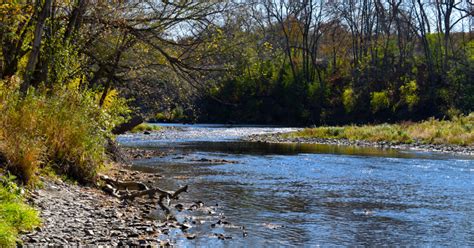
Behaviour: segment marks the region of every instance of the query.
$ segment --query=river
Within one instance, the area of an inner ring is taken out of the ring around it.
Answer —
[[[196,239],[189,240],[177,233],[171,238],[180,247],[210,246],[243,247],[304,247],[346,245],[378,246],[385,245],[410,246],[474,246],[474,157],[422,152],[350,147],[326,145],[253,143],[240,141],[244,135],[292,131],[292,128],[247,126],[207,125],[168,125],[175,129],[148,135],[140,134],[121,135],[117,141],[126,146],[163,150],[168,155],[134,162],[135,168],[155,171],[164,175],[166,179],[160,180],[159,185],[167,189],[176,189],[179,185],[190,184],[190,190],[187,196],[213,206],[218,205],[216,214],[225,214],[225,220],[236,226],[212,226],[211,220],[188,231],[198,234]],[[220,240],[212,237],[214,233],[223,233],[233,239]],[[212,163],[221,159],[223,163]]]

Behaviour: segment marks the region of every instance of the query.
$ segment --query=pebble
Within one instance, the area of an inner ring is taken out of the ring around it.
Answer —
[[[195,237],[197,236],[193,234],[190,234],[186,235],[186,238],[190,240],[197,238]]]

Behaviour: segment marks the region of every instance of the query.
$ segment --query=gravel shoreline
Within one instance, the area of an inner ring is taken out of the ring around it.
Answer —
[[[43,187],[32,192],[29,197],[29,203],[40,211],[40,215],[43,224],[32,232],[22,235],[22,239],[24,247],[73,246],[95,245],[118,246],[155,246],[165,245],[167,241],[160,242],[158,236],[165,231],[168,223],[161,223],[152,219],[149,215],[156,204],[153,204],[153,199],[137,199],[133,202],[122,201],[105,193],[100,189],[66,183],[58,179],[43,178]],[[120,175],[124,178],[142,180],[146,176],[150,181],[161,177],[153,174],[145,175],[123,169],[117,169],[108,174]]]
[[[344,139],[307,138],[291,138],[281,136],[285,133],[272,133],[274,134],[252,135],[243,138],[244,141],[253,142],[276,143],[292,143],[315,144],[340,145],[345,146],[372,147],[384,149],[390,149],[411,150],[433,152],[448,153],[462,155],[474,156],[474,146],[444,145],[446,144],[423,144],[419,142],[416,142],[409,144],[386,142],[387,141],[375,142],[356,140],[356,141]]]
[[[42,225],[31,232],[22,234],[21,238],[23,247],[80,247],[84,246],[127,247],[162,247],[173,246],[176,238],[168,234],[178,232],[183,238],[194,239],[196,235],[187,233],[188,229],[201,224],[192,214],[187,214],[183,221],[179,222],[173,219],[165,220],[161,210],[157,204],[158,196],[152,198],[144,197],[137,198],[133,201],[120,200],[95,187],[88,187],[64,182],[58,179],[42,178],[43,187],[30,192],[28,199],[29,204],[39,210],[42,221]],[[142,182],[148,185],[154,185],[155,181],[161,179],[162,175],[133,170],[127,166],[117,166],[106,173],[111,177],[126,181]],[[189,212],[193,211],[215,213],[217,207],[207,207],[204,203],[186,202],[182,200],[172,201],[171,207],[177,211],[185,210]],[[216,216],[210,216],[211,220]]]

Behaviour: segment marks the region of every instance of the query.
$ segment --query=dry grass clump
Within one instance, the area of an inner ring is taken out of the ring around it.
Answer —
[[[469,114],[471,115],[465,116],[454,117],[451,121],[431,119],[423,122],[412,125],[406,127],[410,136],[424,143],[433,144],[453,144],[466,146],[469,145],[474,145],[474,113]]]

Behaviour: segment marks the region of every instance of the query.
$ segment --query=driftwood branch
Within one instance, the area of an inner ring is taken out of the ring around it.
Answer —
[[[140,182],[125,181],[121,181],[116,179],[115,180],[110,178],[107,176],[104,175],[100,177],[105,183],[110,185],[114,187],[117,190],[148,190],[149,188],[144,184]]]
[[[104,175],[100,177],[105,183],[105,185],[103,188],[104,191],[114,196],[123,200],[128,200],[133,201],[135,198],[148,195],[151,199],[155,194],[159,194],[159,199],[158,204],[162,210],[169,214],[171,213],[169,207],[171,200],[175,200],[179,199],[179,194],[187,191],[188,185],[185,186],[173,192],[163,190],[159,188],[150,188],[144,184],[140,182],[122,181],[112,179]],[[166,204],[162,201],[166,200]]]
[[[152,197],[156,194],[159,194],[161,198],[162,197],[166,197],[170,199],[178,199],[178,195],[183,192],[187,192],[188,185],[187,187],[187,185],[183,187],[174,192],[170,192],[163,190],[159,188],[155,188],[133,192],[131,192],[127,194],[124,194],[119,198],[129,200],[133,200],[137,197],[139,197],[147,195],[151,197]]]

